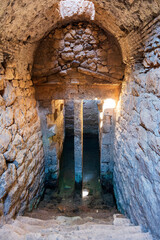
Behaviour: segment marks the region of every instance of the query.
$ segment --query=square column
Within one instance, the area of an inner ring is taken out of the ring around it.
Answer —
[[[113,169],[113,149],[114,135],[115,117],[114,109],[105,109],[103,113],[103,124],[101,127],[101,179],[103,179],[103,181],[108,181],[112,179]]]
[[[75,100],[74,103],[74,151],[75,169],[75,181],[78,183],[82,182],[82,175],[83,151],[83,101],[79,100]]]

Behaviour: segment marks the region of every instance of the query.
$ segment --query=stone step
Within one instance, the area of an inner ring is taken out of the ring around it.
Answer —
[[[103,240],[152,240],[151,234],[147,233],[143,233],[140,227],[132,225],[128,219],[121,215],[114,215],[113,225],[108,225],[104,223],[100,223],[94,222],[95,220],[91,218],[87,218],[82,219],[81,217],[68,217],[60,216],[56,218],[49,220],[42,220],[33,218],[25,217],[19,217],[10,224],[4,225],[0,231],[0,240],[61,240],[98,240],[96,239]],[[87,220],[88,219],[88,222],[84,222]]]

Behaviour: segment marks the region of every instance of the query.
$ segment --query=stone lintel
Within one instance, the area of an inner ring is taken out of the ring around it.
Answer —
[[[64,99],[69,100],[73,99],[77,100],[84,99],[93,100],[96,98],[100,100],[103,100],[107,98],[112,98],[116,101],[118,101],[120,92],[120,86],[115,86],[110,84],[106,85],[75,85],[77,84],[71,85],[63,85],[55,84],[53,85],[46,85],[48,86],[42,85],[36,86],[35,91],[36,89],[36,99],[40,101],[46,100],[59,99]]]

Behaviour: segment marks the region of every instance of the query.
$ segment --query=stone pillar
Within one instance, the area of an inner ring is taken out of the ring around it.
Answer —
[[[43,141],[43,145],[45,161],[45,176],[46,184],[51,185],[51,186],[57,181],[59,174],[59,166],[60,158],[62,151],[63,147],[64,135],[64,101],[62,100],[54,100],[50,101],[47,101],[39,102],[39,113],[41,124],[42,137]]]
[[[74,103],[74,150],[75,168],[75,181],[78,183],[82,182],[82,171],[83,153],[83,101],[79,100],[75,100]]]
[[[113,166],[113,150],[114,132],[115,118],[114,109],[105,109],[103,115],[103,123],[101,131],[101,178],[103,182],[107,181],[112,182]]]

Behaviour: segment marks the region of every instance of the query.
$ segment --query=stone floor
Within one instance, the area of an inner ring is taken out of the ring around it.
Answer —
[[[143,233],[139,226],[133,226],[129,220],[118,214],[119,215],[114,215],[114,219],[112,224],[108,224],[105,220],[100,219],[96,219],[89,217],[82,218],[78,216],[76,217],[68,217],[62,216],[54,217],[49,220],[43,220],[27,217],[18,217],[16,220],[9,224],[4,225],[2,229],[0,229],[0,239],[3,240],[98,240],[96,239],[103,240],[153,240],[149,233]]]
[[[71,198],[62,198],[57,192],[47,188],[43,199],[40,203],[37,209],[35,209],[31,212],[26,212],[24,216],[18,216],[16,220],[12,220],[0,229],[0,240],[98,240],[153,240],[149,233],[143,233],[140,227],[132,225],[129,220],[122,215],[118,213],[114,200],[113,194],[104,192],[99,196],[95,197],[90,195],[82,198],[77,191]]]

